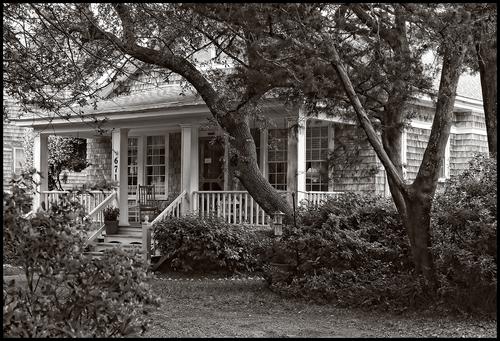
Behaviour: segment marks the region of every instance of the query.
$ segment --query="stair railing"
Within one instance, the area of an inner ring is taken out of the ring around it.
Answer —
[[[186,195],[186,191],[183,191],[151,222],[148,222],[148,218],[146,215],[146,221],[142,225],[142,243],[144,255],[144,259],[146,262],[150,262],[152,251],[152,234],[153,226],[162,221],[169,216],[173,216],[178,217],[182,216],[184,211],[183,208],[184,199]]]
[[[84,217],[84,221],[91,221],[96,218],[98,218],[92,223],[98,223],[99,225],[98,229],[92,233],[84,245],[88,245],[101,235],[105,228],[103,218],[101,213],[106,207],[111,206],[113,202],[117,200],[117,193],[114,189],[111,194],[107,197],[97,206],[88,214]]]

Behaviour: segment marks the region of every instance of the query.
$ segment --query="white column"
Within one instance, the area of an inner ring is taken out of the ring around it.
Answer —
[[[328,125],[328,160],[330,159],[330,153],[333,153],[335,145],[334,146],[335,131],[335,127],[334,123],[330,122]],[[330,164],[328,161],[327,166],[328,172],[327,171],[328,177],[328,191],[332,192],[333,190],[333,180],[331,179],[330,168]]]
[[[299,126],[297,134],[297,199],[297,204],[298,204],[305,199],[306,183],[306,136],[307,118],[305,115],[304,108],[301,106],[299,109],[298,117],[299,116],[298,120]]]
[[[264,128],[260,130],[260,166],[261,172],[266,179],[268,178],[268,128]]]
[[[128,177],[127,173],[128,169],[128,129],[124,128],[120,128],[118,129],[114,129],[112,133],[112,180],[118,182],[118,200],[120,212],[119,219],[119,226],[129,226],[128,217]]]
[[[297,137],[295,133],[294,125],[298,123],[297,117],[288,117],[287,120],[287,129],[288,133],[287,146],[287,199],[290,205],[293,205],[292,193],[295,193],[296,199],[297,201],[297,187],[298,163],[299,159],[298,158]]]
[[[33,210],[37,210],[41,204],[41,198],[40,191],[48,191],[48,135],[37,132],[37,133],[34,139],[33,150],[33,166],[36,170],[40,172],[41,175],[35,174],[33,179],[40,184],[36,186],[36,192],[33,197]]]
[[[198,169],[199,165],[198,138],[199,140],[198,125],[182,124],[181,127],[181,191],[185,190],[190,201],[193,191],[197,191],[199,186],[199,171]],[[195,209],[194,203],[191,203],[191,209]]]

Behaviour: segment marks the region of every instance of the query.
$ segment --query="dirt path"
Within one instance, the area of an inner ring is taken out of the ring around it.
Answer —
[[[162,306],[152,314],[153,321],[151,327],[144,336],[149,337],[492,337],[496,337],[496,321],[457,319],[449,317],[428,317],[416,315],[398,316],[386,313],[371,313],[350,309],[341,309],[328,305],[319,305],[281,298],[268,290],[262,280],[221,280],[207,279],[187,280],[183,279],[167,280],[168,275],[161,275],[153,281],[154,288],[163,298]]]

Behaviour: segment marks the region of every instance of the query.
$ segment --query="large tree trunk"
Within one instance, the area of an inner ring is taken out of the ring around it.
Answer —
[[[496,159],[497,153],[497,68],[496,47],[490,46],[490,42],[480,42],[476,44],[476,48],[479,66],[483,101],[485,119],[488,141],[489,154]]]
[[[285,213],[285,221],[291,223],[293,220],[293,209],[274,187],[273,188],[258,168],[256,149],[245,114],[238,117],[231,117],[230,114],[225,116],[221,121],[223,128],[230,134],[229,141],[234,150],[231,156],[230,161],[234,167],[234,174],[241,182],[255,201],[261,206],[268,215],[272,216],[272,214],[278,211]]]
[[[402,216],[403,223],[407,230],[416,272],[422,274],[433,288],[437,287],[433,258],[431,250],[431,239],[430,232],[431,218],[432,196],[420,190],[411,189],[404,194],[405,205],[406,209],[406,214]]]

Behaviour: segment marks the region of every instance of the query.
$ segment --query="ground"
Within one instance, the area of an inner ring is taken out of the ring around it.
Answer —
[[[144,337],[335,337],[481,337],[497,338],[496,320],[488,319],[456,318],[431,314],[415,314],[397,315],[387,312],[368,312],[357,309],[344,309],[329,305],[320,305],[293,299],[282,298],[267,289],[264,280],[258,277],[239,276],[230,278],[218,276],[187,276],[175,273],[156,273],[151,281],[153,290],[161,297],[161,306],[151,312],[151,323]],[[16,267],[3,266],[3,280],[23,281],[24,277]]]
[[[329,305],[321,305],[295,300],[281,298],[267,289],[263,280],[258,278],[244,279],[220,279],[212,276],[207,278],[197,276],[192,279],[172,273],[156,275],[153,281],[153,289],[162,296],[163,300],[160,308],[152,314],[152,324],[144,336],[149,337],[488,337],[495,338],[497,334],[496,329],[496,320],[483,320],[437,316],[426,316],[419,314],[394,315],[389,313],[369,312],[352,309],[342,309]]]

